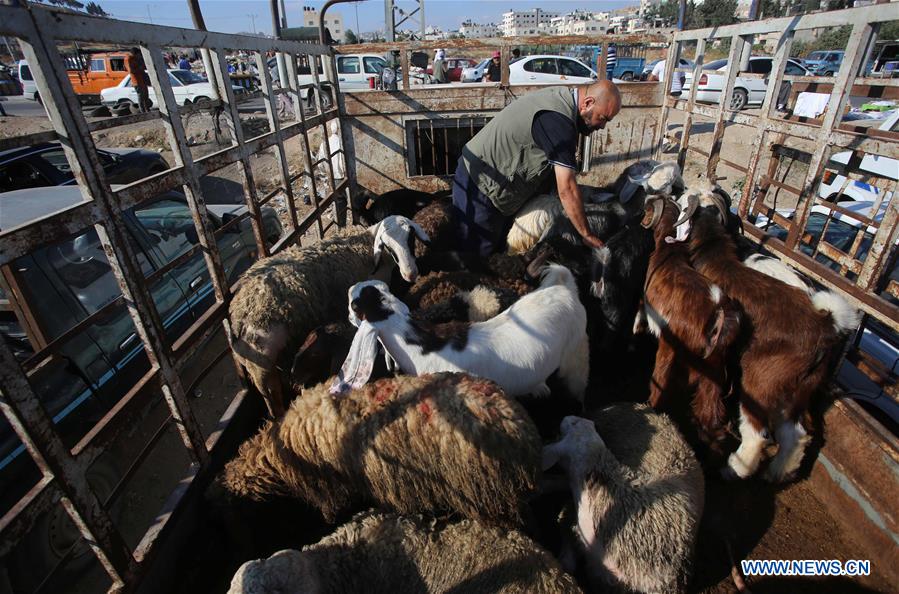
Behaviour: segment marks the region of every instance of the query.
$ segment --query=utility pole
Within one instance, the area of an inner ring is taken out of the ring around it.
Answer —
[[[255,18],[259,15],[255,14],[247,14],[246,16],[250,18],[251,20],[253,33],[254,35],[257,33],[255,25]]]
[[[150,20],[150,24],[153,24],[153,22],[150,9],[150,5],[148,3],[146,6],[149,22]]]

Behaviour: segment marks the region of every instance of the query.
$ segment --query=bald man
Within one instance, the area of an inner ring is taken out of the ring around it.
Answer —
[[[602,128],[615,117],[621,107],[621,99],[617,88],[611,81],[603,80],[592,84],[576,87],[551,87],[532,92],[512,102],[495,117],[464,146],[455,173],[452,191],[458,238],[462,249],[485,255],[503,249],[506,235],[516,212],[533,196],[550,177],[554,177],[563,208],[586,244],[593,247],[602,247],[603,243],[589,230],[584,212],[583,200],[576,182],[575,152],[579,133],[585,135]]]

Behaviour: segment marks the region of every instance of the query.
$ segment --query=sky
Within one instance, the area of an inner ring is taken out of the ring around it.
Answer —
[[[455,30],[467,19],[485,23],[501,21],[501,14],[511,9],[522,10],[537,8],[565,13],[577,9],[585,9],[597,12],[639,4],[639,0],[583,1],[547,0],[536,2],[512,0],[425,0],[425,20],[427,25],[437,26],[444,30]],[[257,31],[270,34],[272,30],[270,4],[268,0],[199,0],[207,27],[211,30],[229,33]],[[128,0],[97,0],[100,5],[115,18],[126,20],[190,28],[192,24],[186,0],[164,0],[150,1]],[[335,6],[328,10],[342,13],[344,27],[356,31],[357,8],[359,28],[363,32],[379,30],[384,26],[384,0],[365,0],[361,2]],[[285,0],[288,26],[301,26],[302,6],[322,7],[324,1],[308,2]],[[407,0],[397,0],[397,6],[411,10],[417,3]]]

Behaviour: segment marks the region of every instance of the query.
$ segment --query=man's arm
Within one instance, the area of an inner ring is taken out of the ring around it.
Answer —
[[[554,169],[558,192],[565,212],[586,245],[597,248],[604,247],[604,243],[592,233],[587,222],[583,204],[583,200],[576,182],[576,177],[574,169],[555,164]]]

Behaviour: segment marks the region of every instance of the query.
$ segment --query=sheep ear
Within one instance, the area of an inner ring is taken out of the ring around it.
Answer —
[[[383,252],[383,242],[379,239],[375,243],[373,250],[373,268],[371,274],[375,273],[379,267],[381,260]]]
[[[542,453],[541,469],[545,471],[554,466],[559,462],[563,452],[562,443],[558,442],[544,446]]]
[[[415,222],[410,220],[410,225],[415,234],[422,243],[429,245],[431,240],[427,234],[419,224]]]

